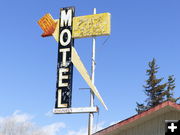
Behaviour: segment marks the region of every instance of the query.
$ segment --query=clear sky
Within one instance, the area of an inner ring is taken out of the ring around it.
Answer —
[[[97,37],[96,52],[96,64],[95,83],[109,109],[107,112],[96,98],[95,102],[100,108],[99,115],[95,113],[95,125],[100,123],[102,127],[106,127],[111,123],[125,119],[135,114],[136,101],[142,102],[147,98],[144,94],[142,85],[144,85],[147,78],[146,73],[148,62],[155,58],[160,68],[157,77],[164,77],[164,82],[166,82],[168,76],[173,74],[176,79],[175,97],[180,96],[180,7],[180,0],[88,0],[25,0],[17,0],[13,1],[7,0],[1,0],[0,5],[0,79],[0,117],[11,116],[16,110],[20,110],[22,114],[25,113],[33,116],[32,121],[41,126],[59,122],[64,123],[66,126],[60,130],[59,135],[73,135],[82,134],[81,131],[87,127],[88,114],[64,115],[50,115],[55,103],[55,97],[57,54],[57,44],[53,37],[41,38],[42,31],[37,22],[44,14],[49,13],[55,18],[59,18],[59,11],[61,7],[75,6],[76,10],[74,15],[79,16],[93,14],[93,8],[97,8],[97,13],[102,13],[107,12],[111,13],[112,28],[112,32],[110,36]],[[89,90],[79,90],[79,88],[86,88],[88,86],[74,67],[73,86],[73,96],[72,107],[89,107]],[[91,67],[91,56],[92,38],[75,39],[75,47],[89,72]]]

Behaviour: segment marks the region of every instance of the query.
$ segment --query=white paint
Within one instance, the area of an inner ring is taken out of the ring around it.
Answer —
[[[61,51],[59,52],[62,52],[62,66],[66,67],[68,65],[66,61],[67,53],[68,52],[70,51],[70,48],[64,48],[59,50]]]
[[[67,104],[62,104],[62,98],[61,100],[62,96],[62,90],[60,88],[58,91],[58,98],[57,107],[67,107]]]
[[[72,9],[69,9],[67,12],[67,14],[65,10],[62,10],[61,13],[61,26],[59,27],[70,26],[72,25]]]
[[[71,41],[71,33],[69,29],[65,29],[61,31],[60,36],[60,42],[62,46],[67,46]],[[67,39],[64,43],[63,37],[66,32],[67,34]]]
[[[67,68],[60,68],[59,71],[59,87],[64,87],[68,86],[68,83],[63,83],[62,80],[64,79],[68,79],[68,75],[63,75],[63,73],[65,73],[69,71],[69,69]]]

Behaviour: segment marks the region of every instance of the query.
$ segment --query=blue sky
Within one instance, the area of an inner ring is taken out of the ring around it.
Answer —
[[[143,86],[147,78],[146,71],[148,62],[155,58],[160,68],[157,77],[164,77],[164,82],[166,82],[168,76],[173,74],[176,79],[175,97],[180,96],[180,66],[179,62],[180,54],[180,0],[151,0],[147,1],[143,0],[93,0],[89,1],[79,0],[50,0],[52,1],[37,0],[26,1],[20,0],[13,1],[5,0],[1,0],[0,9],[0,14],[1,18],[0,25],[0,85],[0,108],[1,106],[0,116],[3,117],[10,115],[17,110],[34,116],[34,122],[41,126],[47,125],[53,123],[60,122],[65,123],[66,127],[61,130],[60,134],[64,135],[71,131],[77,132],[87,127],[88,114],[64,115],[55,115],[47,116],[46,114],[53,109],[55,102],[56,68],[57,62],[57,44],[53,37],[41,38],[42,31],[36,22],[45,14],[50,13],[55,18],[59,18],[59,11],[61,7],[75,6],[76,10],[74,15],[79,16],[93,14],[93,8],[97,8],[97,13],[102,13],[107,12],[111,13],[112,28],[112,32],[110,36],[96,37],[96,63],[95,83],[109,109],[107,112],[96,98],[95,102],[100,108],[99,115],[95,113],[95,124],[104,122],[103,126],[107,126],[112,122],[119,121],[135,114],[136,101],[143,102],[146,98],[143,92]],[[79,88],[86,88],[88,86],[74,67],[73,84],[73,107],[89,106],[89,90],[79,90]],[[91,54],[92,38],[75,39],[75,47],[89,72],[91,67]],[[102,43],[108,38],[105,44]]]

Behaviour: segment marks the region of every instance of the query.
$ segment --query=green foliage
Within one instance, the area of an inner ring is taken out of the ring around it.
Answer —
[[[148,79],[146,81],[146,85],[143,85],[143,86],[145,90],[145,94],[147,97],[144,104],[141,104],[136,102],[137,106],[136,110],[138,114],[149,109],[156,106],[157,105],[165,101],[168,101],[177,102],[180,98],[174,98],[173,95],[174,90],[175,86],[175,80],[173,75],[169,76],[168,81],[167,83],[162,83],[162,82],[164,78],[157,78],[157,73],[159,68],[156,64],[156,59],[155,61],[154,57],[152,61],[148,63],[149,69],[146,70],[146,74],[148,77]]]
[[[145,88],[145,93],[149,98],[148,97],[146,101],[147,105],[146,106],[148,109],[157,105],[163,101],[164,99],[164,90],[166,86],[166,84],[160,84],[163,79],[164,78],[157,79],[156,74],[157,73],[159,68],[156,64],[156,62],[154,58],[153,59],[148,65],[149,65],[149,69],[146,72],[148,76],[148,79],[146,81],[146,85],[142,86]]]
[[[166,100],[168,101],[177,102],[180,98],[180,97],[176,98],[173,97],[174,95],[175,81],[175,79],[173,75],[172,75],[168,77],[167,87],[166,94]]]

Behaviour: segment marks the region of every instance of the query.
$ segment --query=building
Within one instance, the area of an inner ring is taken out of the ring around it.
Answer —
[[[167,101],[160,104],[155,107],[148,110],[139,114],[133,116],[129,118],[110,126],[95,133],[94,135],[165,135],[165,120],[180,120],[180,105],[170,101]]]

